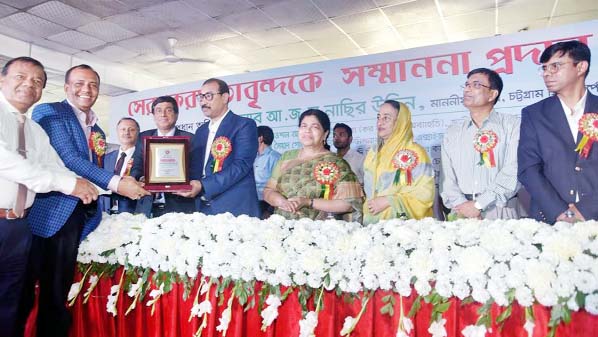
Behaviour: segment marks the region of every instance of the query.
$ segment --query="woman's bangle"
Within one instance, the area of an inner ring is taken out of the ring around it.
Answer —
[[[312,198],[311,197],[309,207],[313,209],[313,207],[314,199]]]

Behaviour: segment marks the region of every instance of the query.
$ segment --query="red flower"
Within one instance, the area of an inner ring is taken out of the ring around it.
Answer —
[[[323,174],[327,176],[330,175],[330,169],[328,168],[326,168],[323,170]]]
[[[407,155],[402,155],[400,159],[401,159],[402,162],[408,162],[409,158],[409,156]]]
[[[594,120],[593,122],[593,126],[596,128],[598,128],[598,120]]]
[[[480,142],[485,143],[489,142],[488,141],[488,136],[485,135],[480,138]]]

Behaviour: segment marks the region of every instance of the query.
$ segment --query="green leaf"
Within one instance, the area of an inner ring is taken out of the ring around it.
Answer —
[[[446,312],[449,308],[451,303],[447,301],[439,304],[435,306],[433,310],[439,313],[442,313]]]
[[[504,311],[502,311],[500,315],[497,317],[496,322],[500,324],[501,323],[502,323],[511,316],[512,310],[512,305],[510,305],[506,307]]]
[[[408,317],[413,318],[417,312],[421,309],[421,303],[422,297],[418,295],[414,301],[408,314]]]

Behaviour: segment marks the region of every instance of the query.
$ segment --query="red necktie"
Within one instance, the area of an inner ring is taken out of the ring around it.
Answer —
[[[114,174],[119,175],[120,175],[120,173],[124,164],[126,153],[124,152],[122,152],[117,162],[114,170]]]

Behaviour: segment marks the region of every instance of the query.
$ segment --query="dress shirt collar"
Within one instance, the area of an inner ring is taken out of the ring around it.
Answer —
[[[576,116],[581,117],[585,111],[585,107],[587,98],[587,89],[584,94],[580,100],[576,103],[572,110],[567,106],[563,100],[559,97],[559,100],[562,106],[564,111],[567,116]]]
[[[495,109],[492,109],[492,110],[488,116],[481,124],[481,125],[480,129],[490,123],[497,123],[500,121],[497,121],[497,114]],[[472,118],[471,120],[471,116],[470,116],[467,126],[468,128],[473,126],[476,127],[477,127],[474,122]]]
[[[119,149],[117,160],[119,156],[120,157],[123,152],[126,154],[126,157],[131,157],[133,154],[135,150],[135,146],[132,147],[126,150],[122,150],[122,148]]]
[[[262,154],[259,153],[259,150],[257,155],[258,157],[265,156],[266,156],[270,154],[270,152],[272,152],[271,146],[267,146],[264,150]]]
[[[171,130],[166,133],[163,134],[158,128],[157,130],[157,135],[160,136],[173,136],[175,135],[176,127],[173,127]]]
[[[67,99],[68,104],[71,106],[81,125],[84,125],[88,127],[92,127],[97,123],[98,119],[97,115],[95,113],[91,108],[88,114],[80,110]]]
[[[210,119],[209,125],[208,125],[210,133],[214,132],[215,133],[218,129],[221,123],[230,112],[230,108],[226,113],[221,116],[218,120]]]
[[[21,114],[19,110],[17,109],[10,103],[8,101],[5,97],[1,91],[0,92],[0,104],[2,104],[3,105],[5,110],[14,113],[16,118],[18,118],[18,115],[24,115],[26,114]]]

